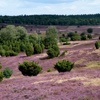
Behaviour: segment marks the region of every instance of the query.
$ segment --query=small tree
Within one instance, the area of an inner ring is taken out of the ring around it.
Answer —
[[[47,53],[49,57],[49,58],[53,58],[58,56],[60,53],[59,47],[56,45],[54,45],[50,47],[49,48],[47,52]]]
[[[87,31],[88,33],[92,33],[93,31],[93,29],[92,28],[88,28]]]
[[[87,40],[87,36],[84,32],[82,33],[81,33],[80,37],[81,35],[81,40]]]
[[[97,41],[95,44],[96,49],[99,49],[100,47],[100,41]]]
[[[42,49],[41,45],[37,44],[34,46],[34,53],[37,54],[42,53]]]
[[[21,64],[19,64],[19,69],[22,73],[23,75],[28,76],[35,76],[39,74],[41,72],[42,68],[39,64],[33,61],[27,62],[29,61],[26,61]]]
[[[46,49],[47,49],[51,46],[53,45],[57,45],[57,40],[55,38],[51,37],[46,37],[44,40],[44,44]]]
[[[74,63],[70,62],[71,61],[62,60],[60,61],[59,61],[56,63],[54,68],[58,70],[58,72],[62,72],[71,71],[71,70],[74,66]]]
[[[32,45],[31,44],[27,44],[26,47],[25,52],[27,56],[29,56],[33,55],[34,51],[34,49]]]

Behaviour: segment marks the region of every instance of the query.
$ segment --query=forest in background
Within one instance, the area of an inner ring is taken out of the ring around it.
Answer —
[[[100,14],[90,14],[88,15],[27,15],[11,16],[5,16],[7,15],[3,16],[1,14],[0,19],[0,24],[16,24],[20,25],[18,24],[23,25],[100,25]]]

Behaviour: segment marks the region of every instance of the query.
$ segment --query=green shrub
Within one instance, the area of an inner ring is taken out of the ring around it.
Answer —
[[[13,46],[12,49],[13,51],[19,53],[20,51],[20,46],[16,45],[18,46]]]
[[[42,53],[42,49],[40,45],[38,44],[37,43],[34,47],[34,53],[37,54]]]
[[[0,69],[2,69],[2,66],[0,62]]]
[[[97,41],[95,44],[96,49],[99,49],[100,47],[100,41]]]
[[[81,40],[87,40],[87,36],[84,32],[82,33],[81,33],[80,37],[81,35]]]
[[[26,46],[25,52],[27,56],[30,56],[34,54],[34,49],[32,45],[28,44]]]
[[[5,78],[10,78],[13,73],[13,71],[9,68],[8,67],[3,70],[3,74]]]
[[[3,80],[4,76],[2,71],[0,71],[0,82]]]
[[[20,51],[24,52],[25,51],[25,47],[26,48],[24,43],[21,43],[20,46]]]
[[[48,50],[47,53],[49,57],[49,58],[53,58],[58,56],[60,53],[59,47],[56,45],[51,46]]]
[[[13,51],[6,51],[5,54],[6,57],[11,56],[15,56],[19,53],[17,53]]]
[[[70,32],[69,32],[67,36],[68,37],[73,41],[80,40],[81,40],[81,38],[79,34],[78,33]]]
[[[3,49],[0,50],[0,55],[3,56],[5,56],[5,50]]]
[[[87,37],[88,39],[92,39],[92,35],[90,34],[88,34]]]
[[[73,63],[69,61],[63,60],[61,60],[56,63],[54,68],[58,70],[58,72],[62,72],[71,71],[71,70],[74,66],[74,63]]]
[[[87,31],[88,33],[92,33],[93,31],[93,29],[92,28],[88,28]]]
[[[43,43],[41,45],[40,43],[42,50],[43,53],[45,47]]]
[[[61,37],[60,40],[60,42],[66,42],[67,40],[67,38],[63,37]]]
[[[53,71],[50,67],[47,71],[48,72],[52,72]]]
[[[42,68],[40,65],[37,65],[39,64],[33,61],[27,62],[29,61],[26,61],[21,64],[19,64],[19,70],[21,71],[23,75],[28,76],[35,76],[39,74],[41,72]]]

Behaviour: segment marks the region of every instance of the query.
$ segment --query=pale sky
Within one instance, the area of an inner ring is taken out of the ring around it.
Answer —
[[[67,15],[74,14],[72,15],[81,14],[95,14],[100,13],[100,0],[0,0],[0,15],[26,15],[24,14],[28,15],[41,14],[52,14]]]

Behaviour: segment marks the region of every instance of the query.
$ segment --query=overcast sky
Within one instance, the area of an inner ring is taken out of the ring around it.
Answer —
[[[74,14],[72,15],[81,14],[93,14],[100,13],[100,0],[0,0],[0,15],[22,15],[26,14],[27,15],[42,14],[62,14],[67,15]]]

